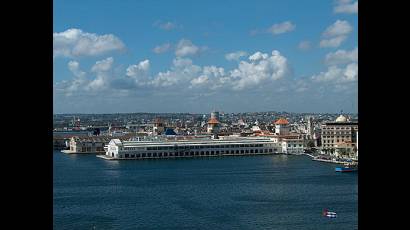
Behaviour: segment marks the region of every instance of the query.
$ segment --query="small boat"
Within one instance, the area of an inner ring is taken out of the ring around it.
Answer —
[[[338,172],[353,172],[358,170],[358,168],[356,164],[348,163],[346,164],[342,167],[335,167],[335,171]]]
[[[325,216],[331,218],[336,218],[337,217],[337,213],[336,212],[328,211],[326,208],[323,212],[323,216]]]

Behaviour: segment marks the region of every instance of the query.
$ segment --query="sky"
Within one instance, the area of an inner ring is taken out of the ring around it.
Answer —
[[[68,1],[54,0],[53,11],[53,113],[107,113],[162,112],[207,113],[213,110],[232,112],[284,111],[291,112],[357,112],[358,96],[358,2],[353,0],[251,0],[198,1],[178,0],[122,1],[106,0]]]

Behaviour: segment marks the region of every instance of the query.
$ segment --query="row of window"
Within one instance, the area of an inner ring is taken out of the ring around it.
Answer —
[[[161,157],[182,156],[207,156],[211,155],[230,154],[242,154],[263,153],[270,153],[277,152],[276,148],[272,149],[254,149],[238,150],[216,151],[197,151],[181,152],[171,153],[163,152],[155,153],[157,152],[151,153],[144,153],[128,154],[124,154],[124,158],[135,158],[156,157]],[[122,157],[120,154],[120,158]]]
[[[102,147],[98,147],[94,148],[90,147],[81,147],[83,148],[78,148],[79,152],[92,152],[97,151],[95,152],[100,152],[104,151],[104,148]],[[71,147],[70,149],[72,149]]]
[[[236,145],[204,145],[198,146],[200,145],[194,146],[171,146],[151,147],[147,147],[146,150],[150,151],[151,150],[175,150],[194,149],[202,149],[207,148],[205,149],[220,148],[239,148],[243,147],[247,148],[252,147],[263,147],[263,144],[238,144]],[[146,149],[142,147],[127,147],[124,149],[129,150],[144,150]]]
[[[297,147],[297,144],[293,144],[293,148],[294,147]],[[292,145],[290,144],[288,144],[289,149],[291,146],[292,148]],[[299,144],[299,147],[303,147],[303,145],[301,144]]]
[[[353,133],[349,132],[327,132],[325,131],[321,133],[326,134],[341,134],[350,135]]]
[[[350,138],[350,136],[323,136],[323,138]]]
[[[346,130],[357,129],[357,127],[323,127],[324,130],[336,130],[334,129],[339,130]]]

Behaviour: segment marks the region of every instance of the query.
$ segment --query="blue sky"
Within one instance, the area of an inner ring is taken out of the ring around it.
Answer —
[[[181,0],[121,1],[68,1],[54,0],[53,40],[54,54],[54,113],[168,112],[208,112],[214,108],[227,112],[279,110],[298,112],[336,112],[342,110],[357,113],[357,1],[342,0],[334,1],[283,0],[229,1],[185,1]]]

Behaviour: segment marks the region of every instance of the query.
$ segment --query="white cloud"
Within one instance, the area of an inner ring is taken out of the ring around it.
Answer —
[[[304,50],[305,51],[310,49],[311,47],[311,43],[308,41],[301,41],[298,46],[298,47],[300,50]]]
[[[112,67],[112,66],[114,59],[111,57],[109,57],[105,59],[100,61],[97,61],[96,64],[93,65],[91,69],[92,72],[97,72],[97,73],[101,72],[105,72],[110,70]]]
[[[71,61],[68,63],[68,67],[71,72],[77,77],[81,78],[85,76],[85,72],[81,71],[79,67],[79,62],[75,61]]]
[[[125,49],[125,46],[121,40],[115,36],[111,34],[99,35],[92,33],[88,33],[81,31],[83,30],[73,28],[59,33],[53,33],[53,57],[68,57],[91,56],[96,56],[104,54],[109,52],[116,51],[120,51]]]
[[[168,21],[168,22],[157,21],[154,23],[154,27],[155,26],[163,30],[169,31],[175,29],[179,28],[182,26],[177,24],[178,23]]]
[[[96,73],[96,78],[90,82],[89,83],[86,87],[87,90],[96,91],[98,91],[109,88],[110,69],[111,71],[114,60],[112,57],[109,57],[105,59],[100,61],[97,61],[95,65],[92,66],[91,71]]]
[[[168,70],[165,72],[159,72],[155,78],[149,83],[156,87],[160,87],[175,86],[182,87],[188,83],[200,73],[202,68],[199,66],[192,64],[192,60],[187,58],[182,58],[178,57],[173,60],[173,65],[170,70]]]
[[[352,26],[350,25],[348,21],[342,20],[337,20],[335,23],[330,26],[323,32],[323,36],[326,37],[332,37],[336,36],[345,35],[349,34],[352,30]]]
[[[135,80],[135,83],[139,85],[144,85],[146,80],[148,79],[148,73],[150,66],[150,62],[147,58],[146,60],[140,62],[136,65],[130,65],[126,70],[126,76],[130,77]]]
[[[181,39],[178,43],[176,49],[175,54],[177,57],[181,57],[185,56],[194,55],[198,53],[200,49],[189,40],[183,39]]]
[[[170,43],[166,43],[155,47],[153,50],[153,52],[159,54],[159,53],[163,53],[169,51],[171,47],[171,44]]]
[[[285,22],[272,25],[268,30],[267,28],[267,32],[271,33],[272,35],[276,35],[292,31],[294,30],[296,26],[289,21],[287,21]]]
[[[267,59],[269,56],[268,54],[264,53],[262,53],[258,51],[259,52],[257,52],[250,56],[249,57],[248,59],[251,61],[258,61],[263,59]]]
[[[336,47],[340,46],[342,42],[346,40],[347,36],[351,33],[353,29],[349,22],[342,20],[337,20],[335,23],[330,26],[323,32],[322,36],[323,38],[320,42],[320,47]]]
[[[339,47],[343,41],[344,42],[346,40],[347,36],[339,36],[332,38],[328,39],[324,39],[320,41],[320,47]]]
[[[273,35],[273,36],[289,32],[293,31],[296,27],[293,23],[289,21],[285,21],[285,22],[274,24],[270,27],[266,29],[261,30],[259,29],[255,29],[250,31],[250,35],[255,36],[253,35],[260,34],[269,33]]]
[[[356,1],[352,3],[352,0],[339,0],[334,8],[334,13],[342,13],[353,14],[357,14],[358,12],[358,1]]]
[[[341,83],[352,82],[357,80],[358,76],[358,64],[356,63],[350,63],[345,67],[343,68],[335,66],[329,66],[327,71],[326,72],[322,72],[317,75],[312,76],[311,79],[316,82],[320,82]]]
[[[328,53],[325,58],[325,63],[328,65],[336,65],[345,64],[358,61],[358,49],[357,47],[350,51],[342,50],[337,50],[337,51],[332,53]]]
[[[257,52],[250,56],[249,59],[252,62],[241,61],[238,67],[230,72],[230,76],[232,80],[233,90],[240,90],[251,87],[256,86],[266,81],[274,81],[282,78],[286,76],[289,72],[289,67],[286,58],[280,54],[280,52],[276,50],[273,50],[270,57],[268,54]]]
[[[79,63],[76,61],[70,61],[68,64],[68,68],[74,75],[75,76],[72,82],[67,82],[63,85],[65,85],[65,92],[67,96],[71,96],[73,93],[73,92],[78,90],[82,87],[83,87],[86,81],[86,77],[85,79],[86,74],[85,72],[80,70]]]
[[[225,55],[225,57],[228,61],[232,61],[233,60],[237,61],[242,57],[247,55],[247,52],[243,51],[238,51],[230,53],[229,53]]]

